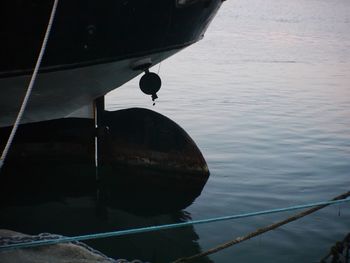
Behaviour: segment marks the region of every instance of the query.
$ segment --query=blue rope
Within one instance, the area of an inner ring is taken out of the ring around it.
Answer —
[[[350,197],[349,198],[331,201],[326,201],[301,205],[292,206],[283,208],[266,210],[255,212],[212,218],[199,220],[195,220],[186,222],[179,223],[145,227],[139,228],[108,232],[92,234],[83,235],[70,237],[61,237],[56,239],[46,240],[40,240],[0,246],[0,252],[7,250],[9,250],[34,247],[46,245],[52,245],[62,243],[66,243],[76,241],[80,241],[103,238],[123,236],[142,233],[158,231],[162,230],[178,228],[193,225],[209,223],[249,217],[290,211],[319,206],[326,205],[331,205],[348,202],[350,201]]]

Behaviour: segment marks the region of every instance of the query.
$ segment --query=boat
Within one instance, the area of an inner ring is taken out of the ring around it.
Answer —
[[[224,0],[108,0],[104,1],[90,0],[53,0],[47,1],[28,0],[6,1],[2,3],[1,10],[8,10],[0,19],[4,26],[3,37],[0,47],[4,51],[0,65],[0,148],[2,152],[0,159],[0,170],[4,178],[16,178],[14,170],[19,164],[26,168],[31,162],[49,163],[53,166],[68,162],[74,162],[83,167],[98,167],[99,180],[103,177],[103,171],[113,170],[112,174],[122,174],[120,166],[138,170],[133,173],[141,182],[145,177],[139,170],[151,169],[162,171],[158,184],[163,180],[170,181],[183,185],[189,182],[197,187],[193,190],[193,196],[198,196],[203,188],[209,176],[209,170],[204,158],[195,143],[181,127],[166,117],[145,109],[133,109],[110,112],[104,109],[104,96],[138,75],[144,73],[139,87],[153,99],[157,97],[153,89],[155,79],[159,86],[160,80],[157,74],[150,72],[151,67],[203,38],[205,31]],[[38,54],[44,50],[42,46],[46,47],[39,71],[27,104],[22,102],[37,67]],[[50,32],[46,46],[42,44],[47,32]],[[23,116],[17,117],[26,104]],[[18,131],[16,127],[19,119],[21,124]]]
[[[149,111],[135,109],[124,111],[133,118],[128,118],[121,112],[106,112],[101,104],[105,95],[140,74],[157,78],[149,72],[150,68],[203,38],[206,30],[224,0],[74,0],[59,0],[55,10],[57,1],[19,0],[3,0],[0,5],[2,12],[0,18],[2,29],[0,76],[0,149],[6,148],[10,139],[16,119],[21,107],[36,65],[49,22],[53,16],[52,26],[41,65],[13,145],[6,163],[2,168],[6,155],[4,150],[0,160],[0,167],[2,179],[1,194],[15,188],[14,199],[2,199],[1,207],[3,211],[15,204],[21,204],[20,193],[27,193],[25,199],[41,203],[51,199],[45,195],[47,188],[52,195],[52,186],[67,192],[70,185],[72,192],[63,197],[79,196],[81,188],[90,201],[94,195],[104,204],[96,207],[97,218],[104,218],[108,207],[119,207],[131,213],[140,212],[140,207],[145,209],[144,203],[129,193],[138,189],[152,214],[168,212],[186,207],[200,194],[209,176],[208,168],[202,155],[190,137],[177,125],[164,117]],[[17,262],[22,251],[11,254],[1,252],[5,262]],[[44,230],[61,231],[49,227],[58,225],[50,219]],[[2,222],[2,228],[23,228],[22,224],[16,226]],[[104,124],[99,123],[99,107],[104,116]],[[24,236],[16,232],[11,232],[17,241]],[[9,231],[3,230],[0,235],[5,241]],[[164,207],[160,201],[168,200],[171,206]],[[35,258],[46,258],[35,250]],[[29,232],[35,228],[26,220]],[[148,92],[148,83],[141,90]],[[156,98],[155,92],[150,92],[152,99]],[[68,165],[69,174],[62,170]],[[129,167],[133,168],[131,175],[127,173]],[[154,192],[147,185],[156,186]],[[26,254],[21,261],[28,262]],[[118,126],[121,121],[124,125],[122,129]],[[36,189],[29,193],[25,189]],[[56,259],[55,253],[48,254]],[[42,186],[48,181],[48,188]],[[32,184],[39,188],[27,187]],[[121,194],[122,190],[127,190],[126,194]],[[47,171],[42,167],[51,167]],[[125,196],[132,196],[127,201]],[[66,249],[63,253],[71,251]],[[168,151],[173,146],[173,151]],[[20,171],[15,168],[25,169]]]
[[[88,0],[60,0],[58,4],[43,60],[32,92],[21,123],[31,123],[68,117],[92,117],[94,101],[120,86],[160,62],[203,38],[206,30],[224,0],[108,0],[104,1]],[[12,1],[6,0],[1,3],[2,14],[0,18],[2,29],[2,39],[0,46],[2,52],[0,66],[0,127],[12,126],[18,113],[36,62],[50,17],[53,1],[23,0]]]

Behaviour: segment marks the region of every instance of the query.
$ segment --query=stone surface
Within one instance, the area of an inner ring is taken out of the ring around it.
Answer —
[[[52,263],[110,263],[115,261],[104,256],[93,252],[84,247],[83,246],[69,243],[65,244],[59,244],[55,245],[43,246],[33,248],[19,249],[0,252],[0,263],[45,263],[49,262]],[[14,231],[1,229],[0,232],[0,237],[28,237],[29,235],[22,234]]]

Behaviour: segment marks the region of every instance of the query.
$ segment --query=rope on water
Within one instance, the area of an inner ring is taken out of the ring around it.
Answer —
[[[19,125],[21,121],[25,110],[35,82],[41,63],[43,56],[45,52],[49,36],[50,35],[52,26],[56,12],[57,8],[58,0],[54,0],[49,21],[47,26],[45,35],[42,44],[39,55],[37,59],[35,67],[32,75],[24,98],[22,104],[10,134],[4,149],[0,158],[0,172],[7,156],[17,130]]]
[[[191,221],[172,224],[153,226],[131,229],[116,231],[69,237],[64,237],[55,239],[47,240],[41,240],[30,242],[25,242],[18,244],[0,246],[0,252],[2,251],[22,248],[26,248],[63,243],[103,238],[112,237],[124,236],[134,234],[158,231],[162,230],[178,228],[192,225],[216,222],[242,218],[252,217],[254,216],[263,215],[296,210],[305,208],[314,207],[308,214],[318,210],[329,205],[337,204],[346,202],[350,202],[350,198],[346,199],[350,194],[350,192],[339,196],[330,201],[320,202],[308,204],[294,206],[283,208],[267,210],[249,213],[228,216],[212,218],[200,220],[195,220]],[[290,222],[296,220],[298,218],[287,221]]]
[[[180,263],[187,262],[212,254],[216,253],[220,251],[229,247],[250,239],[257,236],[267,232],[275,229],[281,226],[299,219],[315,212],[332,204],[336,204],[334,202],[347,200],[350,201],[350,199],[345,199],[350,196],[350,191],[333,198],[327,205],[327,202],[316,206],[303,212],[296,214],[283,220],[264,227],[258,229],[244,236],[236,238],[225,243],[219,245],[204,252],[193,255],[193,256],[181,258],[174,261],[171,263]]]

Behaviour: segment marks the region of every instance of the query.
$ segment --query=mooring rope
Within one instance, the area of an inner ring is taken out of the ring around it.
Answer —
[[[64,237],[55,239],[45,240],[41,240],[30,242],[25,242],[16,244],[0,246],[0,252],[2,251],[23,248],[37,247],[38,246],[59,244],[60,243],[66,243],[76,241],[80,241],[112,237],[116,237],[142,233],[158,231],[162,230],[178,228],[188,226],[214,222],[230,220],[242,218],[252,217],[260,215],[272,214],[282,212],[297,210],[312,207],[316,207],[312,209],[318,210],[326,206],[348,202],[350,201],[350,198],[345,198],[350,196],[350,192],[348,192],[347,195],[342,195],[343,198],[336,197],[336,198],[330,201],[326,201],[293,206],[283,208],[273,209],[255,212],[220,217],[184,222],[179,223],[145,227],[139,228],[108,232],[84,235],[69,237]]]
[[[35,82],[42,60],[44,54],[46,49],[49,36],[50,35],[52,26],[56,12],[58,3],[58,0],[54,0],[52,8],[51,13],[44,38],[42,44],[39,55],[37,59],[35,67],[32,75],[24,98],[22,104],[10,134],[4,149],[0,158],[0,172],[4,163],[9,151],[18,128],[23,116],[25,110]]]
[[[288,223],[295,221],[301,218],[313,213],[334,203],[325,204],[326,203],[312,208],[294,215],[283,220],[264,227],[258,229],[244,236],[235,238],[235,239],[229,241],[219,245],[206,251],[187,257],[181,258],[174,261],[171,263],[182,263],[192,261],[196,259],[216,253],[231,246],[235,245],[270,231]],[[332,199],[333,202],[342,201],[348,200],[349,202],[350,191],[336,197]]]

